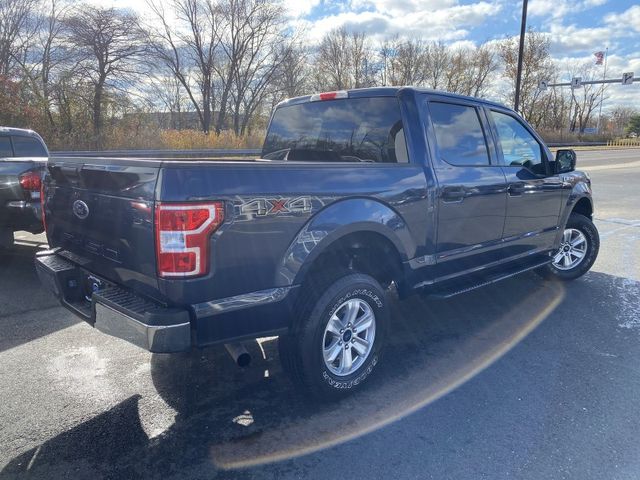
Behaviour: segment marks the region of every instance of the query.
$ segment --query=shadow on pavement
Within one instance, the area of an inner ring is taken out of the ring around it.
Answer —
[[[50,321],[46,310],[52,308],[61,308],[53,295],[48,291],[42,288],[35,269],[34,262],[35,253],[42,247],[39,243],[33,246],[28,246],[21,243],[17,243],[8,249],[0,249],[0,332],[0,352],[15,347],[77,323],[77,319],[70,314]]]
[[[189,355],[153,355],[151,374],[158,393],[176,412],[175,423],[158,437],[149,438],[141,426],[137,404],[139,397],[133,396],[109,410],[14,458],[0,474],[4,478],[150,478],[161,477],[210,478],[215,474],[236,479],[240,473],[237,469],[292,458],[344,442],[388,424],[434,401],[474,376],[506,352],[550,316],[543,328],[562,319],[559,312],[573,312],[574,293],[594,313],[600,309],[604,292],[619,288],[620,281],[638,295],[640,284],[626,285],[626,280],[600,273],[590,273],[587,278],[568,286],[555,282],[543,282],[534,274],[526,275],[445,301],[416,297],[400,302],[393,299],[396,323],[384,359],[372,385],[341,402],[324,405],[315,403],[295,390],[281,370],[277,354],[277,340],[271,339],[249,346],[255,362],[246,370],[237,369],[220,347]],[[625,312],[627,300],[606,294],[607,309]],[[428,432],[438,440],[438,426],[433,424]],[[572,291],[565,297],[565,289]]]

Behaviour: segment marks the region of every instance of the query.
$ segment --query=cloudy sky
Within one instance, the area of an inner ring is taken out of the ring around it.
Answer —
[[[333,28],[344,25],[355,30],[364,31],[374,36],[385,37],[396,34],[470,45],[478,45],[488,41],[519,34],[522,0],[306,0],[286,0],[294,22],[302,27],[312,41],[316,41]],[[561,75],[567,77],[567,65],[573,62],[591,62],[595,51],[609,49],[607,78],[620,78],[623,72],[633,71],[640,77],[640,4],[633,0],[529,0],[528,25],[536,30],[550,34],[552,53]],[[640,85],[610,87],[607,94],[610,98],[604,105],[632,104],[640,107]]]
[[[353,30],[364,31],[374,37],[383,38],[395,35],[469,45],[478,45],[487,41],[519,35],[522,0],[283,0],[288,10],[292,24],[303,31],[310,42],[317,42],[326,32],[343,25]],[[622,73],[632,71],[640,77],[640,4],[633,0],[529,0],[528,25],[536,30],[549,33],[552,41],[552,53],[562,76],[567,76],[566,67],[571,61],[591,62],[594,58],[592,53],[609,47],[607,78],[621,77]],[[609,87],[610,103],[629,103],[640,106],[640,85]],[[133,3],[129,0],[90,0],[94,3],[122,7],[145,4],[141,1]]]

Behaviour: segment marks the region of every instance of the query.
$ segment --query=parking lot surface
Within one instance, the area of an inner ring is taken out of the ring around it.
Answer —
[[[297,392],[279,366],[276,338],[248,345],[254,360],[249,368],[239,370],[221,347],[191,354],[154,355],[94,330],[63,309],[38,283],[32,259],[47,239],[20,233],[15,246],[0,257],[0,478],[73,479],[157,478],[170,479],[241,478],[415,478],[640,479],[640,216],[640,150],[578,151],[578,165],[592,176],[596,206],[595,219],[601,235],[600,255],[590,274],[570,284],[546,281],[531,273],[444,301],[418,296],[394,302],[394,330],[375,383],[340,403],[319,405]]]

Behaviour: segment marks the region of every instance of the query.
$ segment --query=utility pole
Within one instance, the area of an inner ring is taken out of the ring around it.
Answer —
[[[528,4],[528,0],[523,0],[521,27],[519,43],[519,49],[516,80],[515,91],[514,111],[519,112],[520,93],[522,70],[523,59],[525,42],[526,24]]]
[[[596,129],[598,134],[600,134],[601,120],[602,107],[604,91],[604,85],[602,85],[601,90],[601,96],[599,108],[599,113],[597,123],[597,127]],[[604,64],[603,79],[604,81],[606,77],[607,63],[608,51],[608,47],[607,46],[605,51]]]

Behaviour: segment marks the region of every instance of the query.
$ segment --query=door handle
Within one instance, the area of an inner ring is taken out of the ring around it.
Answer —
[[[442,190],[441,197],[444,202],[454,203],[455,202],[462,202],[466,195],[466,189],[463,187],[446,187]]]
[[[524,182],[517,182],[509,184],[509,185],[507,189],[508,194],[511,196],[519,196],[523,194],[525,190],[525,186]]]

